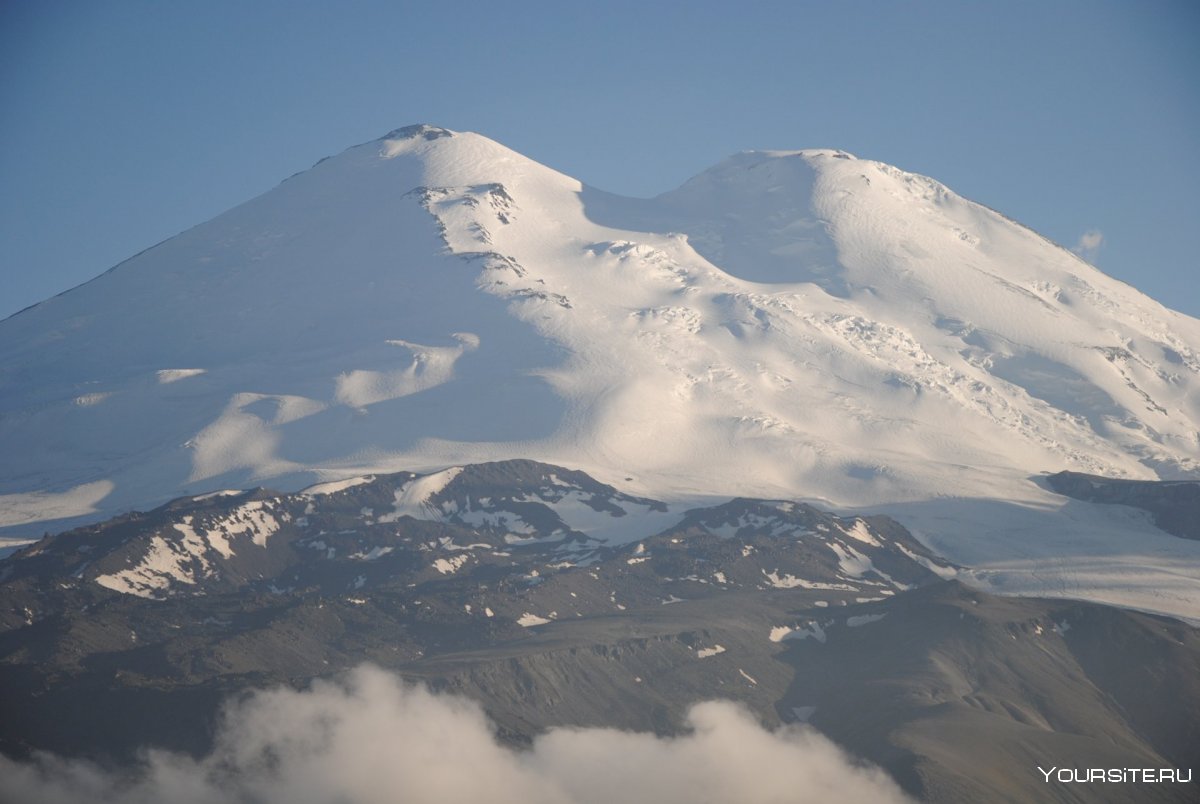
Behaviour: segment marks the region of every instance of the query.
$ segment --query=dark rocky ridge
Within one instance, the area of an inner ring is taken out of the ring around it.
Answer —
[[[370,661],[415,680],[481,700],[507,740],[518,744],[553,725],[608,726],[669,733],[679,729],[689,704],[716,697],[740,700],[770,725],[804,719],[858,755],[882,764],[911,792],[926,800],[1080,800],[1078,786],[1046,785],[1034,767],[1195,767],[1200,757],[1200,637],[1195,628],[1160,618],[1077,602],[995,598],[939,578],[953,574],[899,525],[885,517],[840,518],[794,502],[743,499],[675,514],[656,501],[627,496],[581,473],[516,460],[423,478],[407,473],[377,477],[333,491],[280,495],[265,490],[186,500],[45,539],[0,564],[0,749],[18,757],[38,748],[121,761],[146,744],[200,753],[208,748],[218,704],[224,697],[276,682],[297,685]],[[1143,800],[1195,800],[1196,787],[1137,787]],[[1128,800],[1130,787],[1088,788],[1087,800]],[[625,542],[591,525],[625,528],[641,523],[652,530]],[[432,491],[426,496],[408,494],[421,481]]]

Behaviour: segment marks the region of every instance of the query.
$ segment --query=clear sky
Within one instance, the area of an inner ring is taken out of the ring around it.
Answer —
[[[1200,317],[1196,244],[1200,223],[1200,4],[1192,0],[989,2],[568,2],[376,2],[0,0],[0,317],[87,280],[127,257],[262,192],[321,158],[415,121],[480,132],[589,184],[614,192],[647,197],[668,190],[731,153],[754,148],[836,147],[928,175],[1070,247],[1086,247],[1095,264],[1178,310]]]

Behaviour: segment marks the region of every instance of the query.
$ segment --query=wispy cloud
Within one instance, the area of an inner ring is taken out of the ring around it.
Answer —
[[[703,702],[690,711],[691,734],[670,738],[604,729],[554,729],[537,739],[529,750],[514,750],[496,743],[492,726],[476,703],[414,687],[379,669],[364,666],[339,683],[319,682],[303,693],[287,689],[264,690],[227,709],[212,754],[199,760],[159,751],[146,752],[137,767],[114,773],[84,762],[41,755],[28,764],[0,758],[0,799],[40,804],[103,802],[202,804],[243,801],[279,804],[430,802],[493,802],[497,804],[597,804],[614,801],[652,801],[664,804],[703,801],[771,802],[904,802],[900,789],[880,770],[854,763],[828,740],[808,728],[763,729],[750,714],[729,702]]]
[[[1092,229],[1083,233],[1074,247],[1072,251],[1089,262],[1093,262],[1104,241],[1104,236],[1102,232],[1096,229]]]

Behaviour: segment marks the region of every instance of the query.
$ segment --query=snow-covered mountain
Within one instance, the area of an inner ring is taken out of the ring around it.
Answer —
[[[951,560],[974,568],[974,581],[1004,592],[1077,595],[1200,619],[1200,544],[1168,537],[1141,515],[1064,500],[1030,478],[1063,470],[1136,479],[1200,477],[1200,322],[1167,309],[1034,233],[924,177],[830,150],[741,153],[654,200],[628,199],[597,191],[475,134],[414,125],[323,161],[264,195],[142,253],[87,284],[0,322],[0,526],[20,538],[187,494],[268,483],[284,491],[351,476],[525,457],[581,469],[627,493],[675,502],[742,496],[815,500],[827,506],[889,512]]]

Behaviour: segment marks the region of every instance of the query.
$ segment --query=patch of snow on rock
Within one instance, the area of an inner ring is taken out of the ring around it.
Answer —
[[[207,370],[196,368],[188,369],[166,369],[157,371],[156,374],[157,379],[160,384],[169,384],[187,378],[205,374]]]
[[[137,566],[111,574],[99,576],[94,580],[101,586],[125,594],[146,598],[163,597],[174,582],[192,585],[196,583],[194,567],[198,564],[202,572],[208,569],[208,564],[203,558],[198,540],[187,540],[182,544],[166,541],[162,536],[154,535],[144,556]]]
[[[879,548],[881,544],[870,532],[865,521],[861,519],[856,519],[852,527],[846,528],[842,528],[843,533],[860,542]]]
[[[802,626],[777,626],[772,628],[769,634],[769,640],[773,642],[781,642],[785,640],[812,638],[821,643],[826,643],[826,633],[824,627],[815,620]]]
[[[320,483],[310,486],[302,490],[301,494],[308,496],[328,495],[371,482],[375,479],[375,475],[363,475],[339,480]]]
[[[460,554],[447,558],[439,558],[432,562],[432,567],[442,574],[452,574],[464,565],[470,556],[467,554]]]
[[[379,518],[379,524],[396,522],[403,516],[409,516],[415,519],[439,521],[442,516],[428,502],[430,498],[440,492],[462,472],[462,467],[452,467],[445,470],[413,479],[396,491],[393,511]]]

